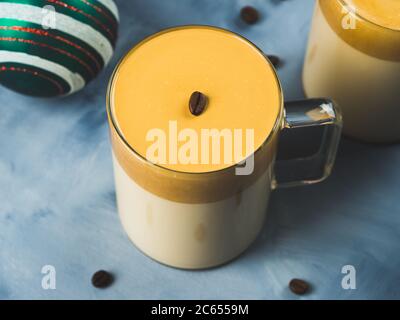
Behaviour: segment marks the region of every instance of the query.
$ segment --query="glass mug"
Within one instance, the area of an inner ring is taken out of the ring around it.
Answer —
[[[380,143],[400,142],[400,126],[398,122],[400,115],[400,94],[398,89],[400,81],[400,0],[317,0],[315,10],[304,67],[303,78],[304,90],[307,97],[329,96],[339,104],[343,112],[344,124],[343,132],[347,135],[367,142]]]
[[[260,147],[253,152],[254,170],[250,175],[236,175],[237,164],[219,170],[204,172],[184,172],[171,169],[150,161],[133,147],[126,137],[116,111],[116,102],[121,103],[115,96],[126,95],[130,99],[129,93],[123,88],[118,88],[121,75],[124,71],[129,72],[129,57],[144,44],[151,43],[160,36],[181,30],[207,30],[211,32],[220,32],[237,39],[233,41],[243,41],[260,55],[261,51],[248,41],[240,36],[223,29],[203,26],[186,26],[166,30],[144,40],[135,47],[121,60],[110,80],[107,97],[107,110],[110,129],[118,210],[123,227],[131,240],[143,253],[161,263],[178,268],[193,269],[207,268],[223,264],[236,257],[241,253],[255,240],[263,225],[271,190],[283,186],[306,185],[322,181],[330,174],[334,162],[341,131],[341,115],[334,103],[326,99],[314,99],[284,103],[281,86],[276,73],[266,56],[261,57],[266,69],[270,68],[277,86],[279,105],[278,113],[273,122],[273,128]],[[299,128],[321,128],[321,144],[313,156],[279,162],[280,171],[295,172],[289,177],[274,178],[279,164],[275,162],[279,137],[283,131],[294,132]],[[300,172],[300,168],[305,168],[306,173]]]

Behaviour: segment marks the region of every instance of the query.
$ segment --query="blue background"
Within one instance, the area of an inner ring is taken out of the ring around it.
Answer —
[[[400,146],[372,146],[345,139],[341,143],[336,167],[331,178],[320,185],[275,191],[271,200],[268,220],[262,234],[253,246],[237,260],[220,268],[203,271],[182,271],[163,266],[142,255],[130,242],[121,227],[116,211],[113,177],[105,109],[105,92],[108,79],[118,59],[133,45],[144,37],[165,27],[183,24],[211,24],[234,30],[249,38],[266,52],[282,56],[286,63],[279,71],[287,99],[302,98],[301,71],[314,1],[240,0],[118,0],[121,16],[120,37],[114,58],[106,70],[82,91],[70,97],[48,100],[25,97],[0,87],[0,299],[110,298],[115,299],[211,298],[230,299],[299,299],[287,290],[287,282],[294,277],[305,278],[313,284],[313,292],[302,298],[321,299],[400,298],[398,286],[400,282]],[[98,290],[89,285],[92,273],[101,268],[113,271],[117,281],[108,290]],[[250,3],[262,11],[263,21],[253,26],[243,26],[237,18],[240,7]],[[57,271],[57,290],[41,289],[41,267],[47,264],[54,265]],[[341,268],[347,264],[354,265],[357,271],[357,290],[343,290]]]

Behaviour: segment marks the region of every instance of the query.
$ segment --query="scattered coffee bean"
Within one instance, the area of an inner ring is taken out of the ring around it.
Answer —
[[[103,270],[99,270],[93,274],[91,281],[93,286],[97,288],[105,288],[111,285],[114,279],[112,274],[108,272]]]
[[[253,7],[249,6],[246,6],[241,9],[240,15],[243,21],[247,23],[248,24],[254,24],[259,21],[260,15],[258,11],[258,10]]]
[[[298,295],[302,295],[308,292],[310,288],[309,284],[303,280],[297,279],[292,279],[289,284],[289,287],[292,292]]]
[[[267,55],[268,58],[276,69],[279,65],[280,67],[281,62],[280,58],[278,56],[272,55]]]
[[[196,91],[197,92],[193,92],[190,98],[189,103],[189,107],[190,111],[193,115],[198,116],[203,113],[204,110],[207,104],[207,96],[200,92]]]

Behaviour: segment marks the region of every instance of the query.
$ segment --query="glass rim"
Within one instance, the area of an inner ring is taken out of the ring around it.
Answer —
[[[365,22],[373,25],[380,28],[393,32],[400,32],[400,29],[394,29],[383,25],[370,20],[371,19],[368,19],[359,13],[358,14],[358,10],[354,11],[356,12],[352,12],[357,18]],[[349,0],[337,0],[343,7],[346,6],[353,5],[347,1]],[[354,4],[353,6],[355,7]]]
[[[272,71],[278,87],[279,93],[279,110],[272,129],[262,144],[249,155],[247,157],[253,156],[269,144],[273,137],[281,128],[282,121],[284,117],[284,99],[282,86],[275,68],[271,62],[260,48],[251,41],[238,33],[227,29],[210,25],[190,24],[165,28],[144,38],[136,44],[123,55],[115,67],[108,84],[106,99],[106,109],[110,122],[118,137],[126,148],[140,161],[159,170],[164,170],[171,173],[189,175],[203,175],[219,173],[231,170],[236,167],[238,163],[233,164],[223,168],[215,170],[200,172],[195,172],[176,170],[172,169],[156,163],[151,162],[133,148],[127,141],[118,127],[116,120],[113,113],[113,104],[111,100],[111,94],[115,83],[115,79],[119,70],[124,62],[129,56],[133,52],[142,45],[155,38],[163,34],[183,29],[202,28],[220,31],[224,31],[232,34],[238,37],[248,43],[258,51],[265,59]]]

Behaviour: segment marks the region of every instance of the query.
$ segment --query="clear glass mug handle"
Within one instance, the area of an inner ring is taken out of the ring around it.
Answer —
[[[281,133],[277,159],[275,165],[274,178],[272,184],[272,188],[290,187],[302,185],[307,185],[323,181],[330,175],[334,164],[342,130],[342,117],[339,107],[332,101],[328,99],[322,98],[320,99],[312,99],[293,101],[285,103],[285,119],[284,127]]]

